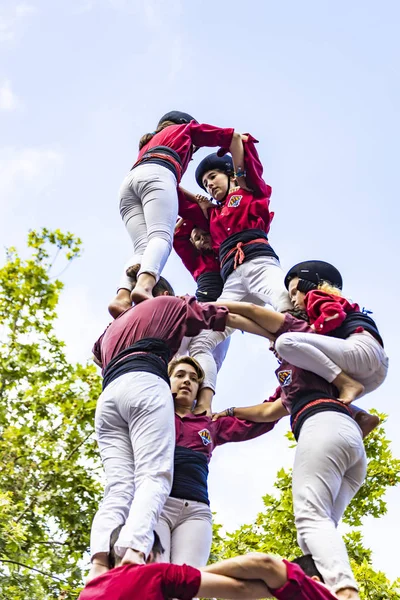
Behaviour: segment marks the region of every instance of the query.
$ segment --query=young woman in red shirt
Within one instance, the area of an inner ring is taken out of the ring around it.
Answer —
[[[222,278],[225,284],[219,300],[252,301],[259,305],[271,304],[278,312],[291,309],[291,303],[284,285],[284,275],[280,266],[278,257],[267,239],[273,215],[269,207],[272,188],[262,179],[263,169],[255,145],[257,141],[250,134],[243,140],[244,154],[244,169],[238,172],[231,157],[221,152],[207,156],[199,165],[196,171],[196,179],[199,186],[211,195],[216,202],[211,202],[204,206],[204,202],[195,203],[191,197],[180,196],[179,213],[181,217],[189,219],[199,227],[210,232],[214,250],[219,256]],[[201,335],[191,341],[190,354],[200,362],[206,373],[206,377],[200,402],[203,407],[209,409],[216,384],[217,368],[212,353],[214,347],[233,332],[229,329],[217,335]]]
[[[196,148],[204,146],[229,146],[236,169],[243,169],[243,148],[241,135],[234,132],[233,128],[221,128],[199,123],[189,114],[178,111],[172,111],[162,116],[154,133],[144,134],[139,143],[139,155],[130,172],[125,179],[120,190],[120,213],[134,245],[134,255],[126,266],[116,297],[109,306],[110,313],[115,317],[131,306],[132,302],[137,303],[149,298],[171,251],[173,236],[178,210],[178,200],[177,187]],[[129,276],[129,267],[140,263],[139,275],[135,287]]]

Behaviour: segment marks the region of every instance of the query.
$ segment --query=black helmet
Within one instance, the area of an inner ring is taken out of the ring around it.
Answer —
[[[178,111],[171,111],[162,116],[158,123],[157,127],[163,122],[170,121],[179,125],[182,124],[187,124],[193,121],[198,122],[190,114]]]
[[[198,184],[201,188],[205,190],[205,188],[202,181],[205,173],[213,169],[224,172],[228,175],[232,175],[234,171],[233,162],[231,155],[218,156],[216,152],[205,157],[199,164],[196,170],[195,175],[196,180]]]
[[[286,275],[284,282],[287,289],[292,278],[298,277],[314,284],[317,286],[321,281],[326,281],[341,290],[343,285],[341,273],[331,264],[323,261],[315,260],[305,261],[297,264],[290,269]]]

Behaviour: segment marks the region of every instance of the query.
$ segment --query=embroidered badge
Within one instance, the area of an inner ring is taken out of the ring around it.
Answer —
[[[243,197],[242,195],[234,195],[232,196],[231,196],[227,204],[228,207],[235,207],[239,206],[240,202]]]
[[[201,438],[204,445],[206,446],[211,443],[212,439],[211,440],[211,435],[208,429],[204,429],[198,432],[198,433]]]
[[[278,372],[278,378],[279,382],[282,387],[290,385],[292,381],[292,370],[283,370]]]

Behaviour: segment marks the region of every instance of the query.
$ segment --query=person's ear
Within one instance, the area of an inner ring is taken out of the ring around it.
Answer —
[[[321,582],[321,581],[319,577],[315,575],[310,578],[315,581],[322,583]]]

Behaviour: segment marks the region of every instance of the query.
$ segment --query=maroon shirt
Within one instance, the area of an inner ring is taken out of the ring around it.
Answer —
[[[240,442],[256,438],[272,430],[276,422],[268,423],[257,423],[232,417],[223,417],[215,421],[205,413],[196,415],[191,413],[183,417],[175,414],[176,446],[188,448],[206,455],[208,461],[210,461],[213,450],[218,446],[231,442]]]
[[[288,580],[284,586],[278,589],[270,589],[273,596],[281,600],[337,600],[337,597],[332,594],[325,586],[307,576],[299,566],[299,565],[283,560],[287,567],[287,572]]]
[[[184,220],[180,226],[175,232],[174,237],[173,246],[176,252],[181,259],[184,265],[196,281],[201,274],[211,272],[220,272],[220,266],[218,257],[213,251],[201,253],[197,250],[191,241],[191,233],[195,225],[188,220]]]
[[[337,391],[334,386],[321,377],[309,371],[294,366],[283,360],[275,372],[277,376],[281,389],[281,395],[282,403],[290,414],[292,408],[292,404],[294,400],[314,392],[321,393],[321,398],[327,397],[335,399],[337,396]],[[286,312],[284,322],[276,333],[277,337],[286,332],[303,332],[315,334],[307,322],[297,318]]]
[[[154,563],[147,565],[126,565],[113,569],[89,582],[82,591],[78,600],[162,600],[172,598],[184,600],[190,600],[197,595],[201,581],[201,574],[199,570],[186,565],[180,566],[162,563]]]
[[[122,313],[109,326],[96,342],[93,348],[93,353],[105,369],[108,364],[118,353],[145,338],[156,338],[165,342],[169,346],[172,356],[177,352],[184,336],[192,337],[198,335],[202,329],[211,329],[222,332],[225,328],[228,315],[226,307],[203,303],[198,303],[194,297],[186,296],[182,298],[171,296],[160,296],[149,300],[146,300]]]
[[[271,187],[265,183],[262,177],[262,167],[254,144],[257,140],[249,135],[249,141],[244,143],[245,158],[246,180],[252,191],[247,191],[239,187],[233,189],[228,195],[222,204],[209,208],[208,213],[209,221],[204,215],[198,204],[188,200],[183,195],[179,195],[179,215],[192,221],[199,227],[211,233],[214,251],[218,253],[222,242],[232,235],[251,229],[259,229],[268,234],[274,213],[269,211],[269,204],[272,191]]]
[[[144,154],[157,146],[166,146],[177,152],[181,160],[183,174],[186,170],[193,153],[193,145],[199,147],[213,147],[220,146],[229,147],[231,143],[234,130],[233,128],[221,128],[206,124],[199,124],[192,120],[189,124],[173,125],[167,127],[153,137],[140,151],[137,160],[139,161]]]

